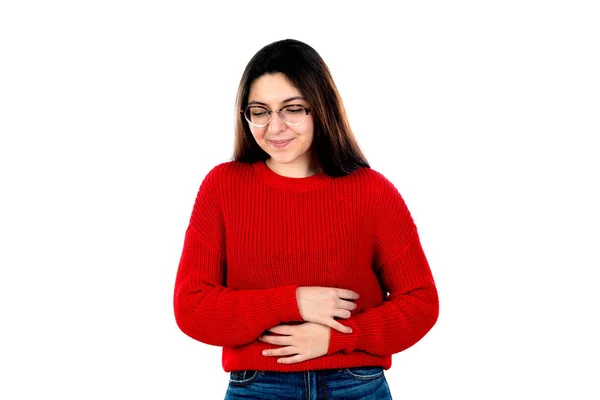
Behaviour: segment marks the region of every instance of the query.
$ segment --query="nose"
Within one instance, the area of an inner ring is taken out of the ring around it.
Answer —
[[[276,112],[272,112],[268,126],[268,129],[270,133],[277,133],[282,131],[286,129],[287,125],[282,121],[278,113]]]

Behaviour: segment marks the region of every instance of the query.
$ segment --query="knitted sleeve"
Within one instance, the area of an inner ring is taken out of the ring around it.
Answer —
[[[296,298],[296,286],[293,285],[261,290],[235,290],[226,287],[225,227],[219,196],[219,188],[223,186],[219,165],[208,173],[200,186],[185,235],[184,243],[176,277],[174,295],[174,313],[177,324],[184,333],[194,339],[210,345],[234,347],[252,342],[266,330],[280,323],[301,320]]]
[[[358,350],[381,356],[394,354],[404,350],[418,342],[433,326],[437,320],[439,308],[437,290],[426,257],[422,248],[416,226],[406,205],[400,194],[390,181],[378,174],[382,184],[374,206],[373,217],[374,265],[384,292],[389,294],[383,303],[375,307],[368,308],[340,322],[354,330],[351,334],[344,334],[332,329],[328,354],[340,351],[347,353]]]

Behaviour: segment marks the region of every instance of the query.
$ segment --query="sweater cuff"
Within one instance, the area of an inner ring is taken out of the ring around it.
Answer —
[[[340,320],[340,323],[351,328],[352,328],[353,332],[348,334],[349,333],[342,333],[337,330],[330,328],[330,340],[327,355],[342,351],[345,353],[350,353],[356,349],[359,334],[358,329],[351,321],[347,320]]]
[[[297,285],[289,285],[285,286],[279,287],[273,289],[273,294],[270,300],[270,303],[268,308],[268,312],[276,316],[278,321],[284,322],[297,321],[302,321],[297,301],[296,293]]]

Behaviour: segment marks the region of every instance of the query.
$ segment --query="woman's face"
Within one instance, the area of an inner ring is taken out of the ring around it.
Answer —
[[[283,122],[277,113],[273,111],[267,126],[260,128],[249,125],[252,135],[258,144],[271,158],[271,162],[296,166],[301,169],[310,167],[310,149],[313,139],[313,131],[314,125],[311,112],[307,115],[305,120],[299,125],[290,126]],[[264,74],[251,84],[248,100],[248,105],[260,105],[272,111],[278,110],[287,105],[294,104],[310,107],[298,89],[292,85],[284,74],[280,73]],[[292,139],[286,146],[276,146],[273,141],[284,141]]]

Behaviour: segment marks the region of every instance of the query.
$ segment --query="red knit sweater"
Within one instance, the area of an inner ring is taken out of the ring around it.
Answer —
[[[297,371],[377,365],[390,369],[391,355],[414,345],[432,328],[438,317],[438,299],[434,281],[413,220],[401,196],[392,183],[381,174],[370,168],[360,168],[348,176],[335,178],[322,173],[304,178],[291,178],[278,175],[262,162],[250,164],[232,161],[217,165],[207,174],[199,188],[186,233],[175,284],[174,309],[177,324],[184,333],[201,342],[223,347],[222,364],[224,371],[245,370]],[[359,293],[358,305],[349,319],[340,319],[341,323],[352,328],[352,333],[344,334],[332,329],[328,353],[321,357],[293,364],[277,364],[278,357],[262,356],[262,349],[281,347],[256,340],[264,331],[282,323],[302,321],[296,299],[296,288],[301,286],[321,286],[350,289]]]

